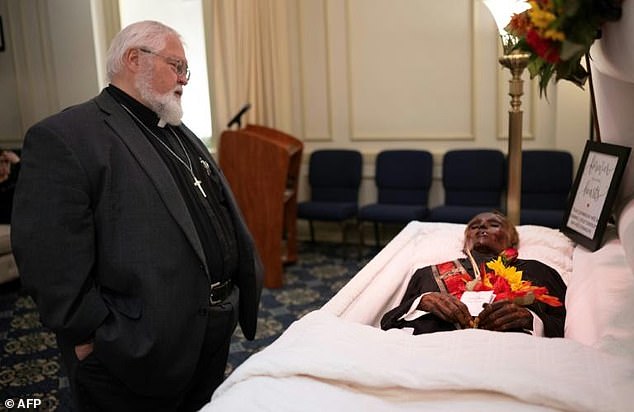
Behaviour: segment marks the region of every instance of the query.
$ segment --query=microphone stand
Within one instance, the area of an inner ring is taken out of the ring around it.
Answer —
[[[231,128],[234,124],[237,124],[239,130],[242,126],[241,121],[241,117],[250,109],[251,105],[250,103],[246,103],[235,116],[231,119],[227,125],[227,128]]]

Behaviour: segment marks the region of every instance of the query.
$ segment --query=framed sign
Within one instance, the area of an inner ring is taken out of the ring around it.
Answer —
[[[585,148],[571,192],[561,229],[564,234],[579,244],[592,251],[598,250],[612,210],[613,203],[628,159],[632,148],[610,144],[587,141]]]

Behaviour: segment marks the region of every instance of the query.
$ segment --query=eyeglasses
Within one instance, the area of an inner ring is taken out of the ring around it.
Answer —
[[[188,82],[190,78],[190,71],[186,62],[176,58],[165,56],[154,51],[144,48],[139,48],[140,51],[150,54],[154,55],[161,58],[169,65],[170,65],[174,72],[179,76],[183,76]]]

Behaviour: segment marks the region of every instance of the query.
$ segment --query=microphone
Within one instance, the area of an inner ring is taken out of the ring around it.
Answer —
[[[230,121],[227,125],[227,128],[231,128],[234,124],[237,124],[239,130],[241,127],[241,117],[250,109],[251,105],[250,103],[246,103],[240,110]]]

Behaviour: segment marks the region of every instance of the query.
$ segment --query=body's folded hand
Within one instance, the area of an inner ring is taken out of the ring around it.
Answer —
[[[501,300],[491,304],[485,305],[483,310],[478,316],[478,328],[496,331],[504,331],[514,329],[519,329],[532,330],[533,320],[533,316],[529,310],[524,307],[506,300]]]
[[[460,325],[464,328],[472,327],[473,323],[472,318],[466,305],[454,296],[453,295],[436,292],[432,292],[423,296],[419,304],[419,309],[429,312],[448,322],[461,324]]]

